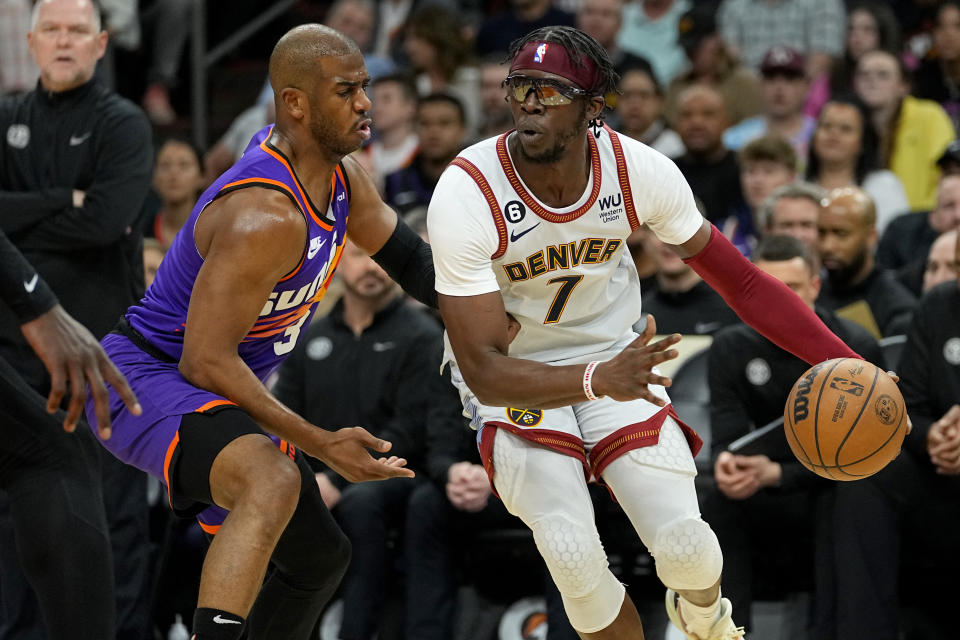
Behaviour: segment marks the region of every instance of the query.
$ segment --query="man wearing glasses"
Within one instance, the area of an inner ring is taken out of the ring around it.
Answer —
[[[677,419],[665,390],[671,380],[658,374],[654,366],[675,357],[676,334],[650,344],[657,327],[652,317],[640,337],[630,327],[640,316],[640,284],[624,240],[643,223],[682,256],[745,319],[770,339],[811,363],[854,353],[830,332],[788,288],[754,268],[698,212],[689,187],[672,161],[638,142],[615,133],[603,124],[604,95],[615,88],[617,78],[605,51],[594,39],[571,27],[547,27],[533,32],[511,45],[512,65],[504,84],[517,129],[467,148],[442,175],[429,208],[428,227],[433,249],[439,305],[448,333],[447,362],[477,434],[484,466],[505,506],[528,525],[560,592],[568,618],[583,639],[637,640],[644,637],[636,609],[610,570],[596,529],[586,483],[591,477],[608,485],[655,559],[659,578],[667,585],[667,610],[672,620],[691,640],[730,640],[744,636],[732,620],[732,604],[720,596],[721,551],[715,535],[701,518],[694,487],[694,456],[701,443],[695,432]],[[510,343],[506,311],[520,322],[519,335]]]

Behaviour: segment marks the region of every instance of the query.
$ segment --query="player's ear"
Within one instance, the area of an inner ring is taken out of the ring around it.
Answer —
[[[293,87],[285,87],[280,92],[280,96],[281,102],[292,117],[297,120],[302,120],[308,112],[307,98],[305,93],[301,90]]]
[[[590,122],[597,118],[603,111],[605,104],[605,99],[601,96],[592,96],[589,100],[587,107],[586,114],[587,121]]]

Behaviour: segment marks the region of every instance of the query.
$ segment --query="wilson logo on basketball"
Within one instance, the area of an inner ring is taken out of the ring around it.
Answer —
[[[793,406],[793,417],[795,423],[808,417],[809,413],[809,394],[814,380],[820,368],[818,365],[809,370],[806,376],[799,382],[797,394]]]

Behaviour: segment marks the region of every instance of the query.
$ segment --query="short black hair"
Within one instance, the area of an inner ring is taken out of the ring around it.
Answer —
[[[448,93],[440,92],[435,92],[420,98],[418,102],[418,110],[423,106],[427,104],[447,104],[454,107],[458,114],[461,124],[466,125],[466,113],[462,101],[458,98]]]
[[[408,74],[401,72],[392,73],[381,75],[373,79],[370,84],[371,89],[383,84],[392,83],[399,85],[403,92],[405,98],[412,101],[417,101],[417,93],[412,79]]]
[[[186,137],[177,134],[155,139],[154,144],[155,156],[158,156],[163,147],[169,143],[181,145],[187,147],[195,157],[202,172],[204,169],[204,162],[205,150],[199,146],[194,142]]]
[[[651,64],[645,57],[639,56],[632,56],[632,58],[626,66],[621,67],[622,74],[618,79],[618,84],[622,81],[627,74],[634,72],[645,74],[649,78],[653,85],[655,93],[660,97],[664,97],[663,87],[659,81],[653,69]]]
[[[753,262],[765,261],[770,262],[784,262],[800,257],[809,269],[811,274],[816,275],[819,271],[818,261],[809,247],[797,238],[787,235],[770,235],[762,239],[752,253]]]
[[[615,70],[605,48],[593,38],[580,30],[569,26],[547,26],[533,31],[511,43],[508,60],[512,60],[520,50],[530,42],[545,42],[559,45],[565,49],[573,65],[580,67],[588,66],[583,60],[584,56],[595,64],[599,73],[595,86],[584,88],[594,96],[604,96],[617,90],[619,76]]]

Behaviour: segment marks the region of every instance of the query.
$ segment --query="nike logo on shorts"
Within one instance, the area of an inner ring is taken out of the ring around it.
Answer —
[[[38,281],[38,273],[35,273],[32,279],[28,281],[23,282],[24,287],[27,293],[32,293],[35,289],[37,285]]]
[[[69,142],[70,146],[77,146],[85,142],[92,134],[92,132],[88,132],[80,136],[71,135]]]
[[[510,238],[512,242],[515,242],[522,237],[537,227],[541,224],[539,221],[538,223],[518,233],[512,230],[511,231]]]

